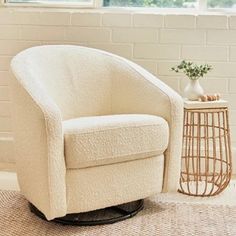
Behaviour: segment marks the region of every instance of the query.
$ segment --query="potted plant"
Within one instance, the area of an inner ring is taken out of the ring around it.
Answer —
[[[202,65],[197,65],[192,62],[188,62],[184,60],[177,66],[175,67],[170,68],[177,73],[182,72],[189,78],[189,82],[187,86],[185,87],[184,91],[184,95],[187,99],[192,100],[198,100],[198,98],[204,94],[204,91],[199,82],[199,78],[203,77],[206,74],[212,69],[211,65],[206,64]]]

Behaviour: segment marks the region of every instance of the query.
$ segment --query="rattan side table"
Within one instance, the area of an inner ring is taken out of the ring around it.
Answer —
[[[220,100],[219,101],[209,102],[187,101],[184,102],[184,121],[183,138],[182,161],[180,183],[180,187],[179,192],[193,196],[212,196],[218,194],[224,190],[230,182],[232,171],[232,164],[231,147],[228,114],[228,101]]]

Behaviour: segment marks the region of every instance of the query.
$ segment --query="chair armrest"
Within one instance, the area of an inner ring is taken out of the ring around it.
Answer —
[[[112,109],[114,113],[140,113],[156,115],[164,118],[168,122],[170,131],[169,144],[165,154],[165,168],[163,188],[163,192],[172,191],[176,191],[178,187],[180,173],[181,161],[182,139],[183,117],[183,100],[176,92],[143,68],[127,60],[123,60],[120,66],[114,74],[112,85],[113,92],[112,101]]]
[[[30,73],[17,66],[17,61],[13,61],[11,66],[12,68],[11,77],[12,95],[14,108],[13,119],[14,126],[13,128],[16,147],[16,154],[17,174],[20,187],[22,192],[30,202],[34,204],[37,208],[45,214],[48,220],[61,216],[66,215],[66,193],[65,174],[66,172],[64,154],[64,144],[62,128],[61,115],[57,106],[47,95]]]

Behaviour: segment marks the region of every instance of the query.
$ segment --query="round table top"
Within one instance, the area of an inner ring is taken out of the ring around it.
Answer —
[[[224,100],[212,101],[203,102],[201,101],[196,101],[184,100],[184,108],[187,109],[200,109],[215,108],[219,108],[228,107],[228,102]]]

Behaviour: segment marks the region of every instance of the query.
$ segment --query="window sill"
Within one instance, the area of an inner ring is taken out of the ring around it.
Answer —
[[[0,7],[5,8],[3,7],[10,8],[35,8],[42,8],[40,9],[47,8],[56,8],[54,9],[60,8],[69,9],[73,8],[77,9],[78,8],[89,9],[93,9],[95,8],[94,4],[88,4],[78,3],[80,4],[72,3],[54,3],[56,4],[48,3],[2,3],[1,5],[0,3]]]

